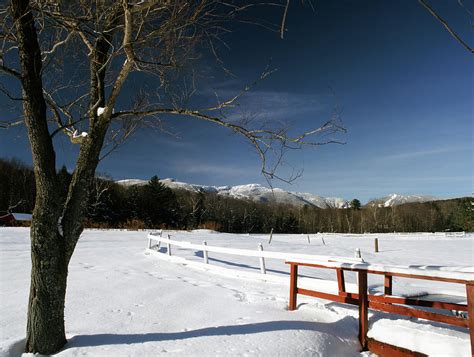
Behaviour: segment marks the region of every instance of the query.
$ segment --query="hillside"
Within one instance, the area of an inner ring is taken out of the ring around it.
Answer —
[[[336,197],[324,197],[312,193],[292,192],[277,188],[272,189],[258,184],[251,184],[232,186],[210,186],[185,183],[169,178],[159,181],[171,189],[180,189],[195,192],[212,193],[227,197],[251,200],[256,202],[267,203],[288,204],[298,207],[302,207],[306,205],[321,208],[350,208],[350,200]],[[388,196],[371,200],[367,204],[372,206],[385,207],[389,207],[396,206],[408,203],[419,203],[442,200],[441,198],[425,195],[410,195],[390,194]],[[122,186],[146,185],[148,181],[139,179],[126,179],[115,181]]]
[[[372,200],[368,202],[368,205],[376,206],[381,207],[391,207],[409,203],[422,203],[426,202],[439,201],[444,199],[433,196],[421,195],[409,195],[391,194],[385,197]]]
[[[348,207],[348,201],[341,198],[326,198],[309,193],[290,192],[277,188],[273,190],[260,185],[223,186],[219,187],[189,184],[168,179],[160,181],[156,176],[148,180],[125,180],[118,183],[106,178],[96,178],[88,203],[87,220],[84,224],[88,227],[129,228],[167,228],[188,229],[205,228],[232,233],[278,232],[283,233],[348,232],[373,232],[474,231],[474,221],[471,197],[425,202],[402,203],[410,196],[392,195],[379,200],[377,204],[368,204],[359,209],[333,208],[338,207]],[[16,212],[31,213],[35,202],[34,174],[30,167],[17,162],[0,159],[0,213]],[[65,167],[58,172],[58,198],[64,201],[71,176]],[[417,195],[416,200],[424,199]]]

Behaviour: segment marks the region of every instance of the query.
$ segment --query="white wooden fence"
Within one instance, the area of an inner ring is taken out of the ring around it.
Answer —
[[[148,233],[148,249],[156,251],[160,248],[161,243],[165,244],[167,249],[166,254],[172,256],[172,251],[171,246],[176,246],[185,249],[195,250],[203,252],[203,262],[209,265],[209,252],[233,255],[259,258],[260,264],[260,270],[262,274],[266,274],[265,259],[275,259],[284,261],[297,259],[309,260],[316,263],[318,262],[325,263],[332,262],[336,263],[359,264],[364,262],[361,258],[316,255],[282,252],[264,251],[261,243],[257,245],[257,250],[231,248],[214,246],[207,245],[206,240],[201,244],[197,244],[185,241],[172,240],[170,235],[163,237],[163,232],[157,233]]]

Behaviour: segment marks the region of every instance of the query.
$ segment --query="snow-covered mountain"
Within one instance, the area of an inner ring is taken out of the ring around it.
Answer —
[[[181,189],[196,192],[212,193],[228,197],[240,199],[247,199],[263,203],[268,202],[272,202],[288,204],[300,207],[307,205],[322,208],[350,208],[350,201],[342,198],[332,197],[324,197],[310,193],[292,192],[277,188],[272,189],[258,184],[252,184],[232,186],[209,186],[185,183],[168,178],[160,180],[163,184],[172,189]],[[386,197],[371,200],[367,205],[376,205],[380,207],[389,207],[407,203],[435,201],[441,199],[433,196],[415,195],[406,195],[392,194]],[[147,180],[134,179],[118,180],[117,183],[127,186],[136,185],[143,185],[147,184]]]
[[[168,178],[161,180],[163,184],[172,189],[181,189],[196,192],[214,193],[223,196],[241,199],[247,199],[262,203],[269,202],[283,203],[301,207],[306,205],[311,206],[315,206],[321,208],[349,208],[349,201],[339,198],[327,198],[309,193],[290,192],[279,188],[272,189],[258,184],[252,184],[232,186],[206,186],[186,183],[177,181]],[[136,185],[144,185],[149,181],[136,179],[119,180],[117,183],[127,186]]]
[[[368,205],[376,205],[380,207],[390,207],[407,203],[413,203],[417,202],[419,203],[432,201],[441,200],[442,199],[433,196],[421,195],[410,195],[390,194],[389,196],[373,200],[368,203]]]
[[[124,180],[119,180],[115,182],[123,186],[132,186],[136,185],[140,186],[145,185],[149,182],[147,180],[137,179],[122,179]]]

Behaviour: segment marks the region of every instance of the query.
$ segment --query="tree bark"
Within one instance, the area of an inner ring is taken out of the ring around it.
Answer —
[[[64,245],[64,240],[56,230],[51,228],[57,226],[57,214],[51,214],[49,207],[35,207],[35,217],[31,229],[31,256],[32,264],[30,293],[28,309],[27,332],[25,352],[38,352],[44,354],[51,354],[59,351],[66,343],[64,319],[64,314],[67,274],[68,273]]]
[[[65,248],[66,260],[68,264],[78,240],[83,230],[83,220],[86,214],[88,198],[94,181],[95,173],[99,160],[101,150],[108,127],[108,121],[102,120],[92,124],[88,137],[82,144],[74,173],[70,185],[68,194],[61,219],[66,244]]]
[[[35,206],[31,229],[31,258],[32,264],[30,293],[28,311],[25,351],[46,354],[58,352],[66,342],[64,322],[64,305],[66,289],[67,269],[64,238],[58,230],[58,221],[61,211],[59,198],[56,193],[57,181],[55,162],[55,154],[47,123],[46,112],[46,105],[43,94],[41,51],[38,42],[34,19],[28,0],[12,0],[11,4],[18,44],[18,50],[21,68],[21,78],[23,94],[23,108],[25,121],[31,146],[34,168],[36,188]]]

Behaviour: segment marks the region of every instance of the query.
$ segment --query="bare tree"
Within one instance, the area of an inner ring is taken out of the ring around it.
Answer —
[[[31,248],[32,268],[25,351],[49,354],[59,351],[65,344],[64,310],[68,265],[82,231],[88,196],[93,187],[96,168],[102,155],[108,155],[107,144],[111,150],[128,137],[144,121],[159,123],[165,115],[202,120],[227,128],[248,140],[260,155],[263,174],[270,179],[276,177],[275,168],[281,163],[283,151],[307,145],[319,145],[336,142],[331,135],[343,130],[335,116],[300,135],[291,136],[286,125],[258,126],[252,122],[230,120],[227,114],[252,87],[248,86],[241,91],[206,108],[194,108],[186,105],[186,99],[195,91],[193,66],[206,51],[216,56],[219,64],[218,46],[234,24],[250,23],[279,32],[280,24],[264,19],[252,20],[252,9],[261,6],[281,8],[286,13],[288,2],[278,0],[273,3],[267,1],[205,0],[192,2],[181,0],[158,1],[154,0],[82,0],[76,1],[30,0],[13,0],[0,9],[0,74],[9,78],[1,91],[11,99],[22,101],[24,118],[1,122],[3,128],[24,122],[27,128],[33,159],[36,187],[36,198],[31,229]],[[81,146],[65,203],[61,201],[57,192],[56,154],[53,139],[57,135],[66,135],[72,143]],[[132,101],[123,93],[133,74],[136,79],[154,77],[160,86],[153,95],[140,90],[134,92],[135,96]],[[12,79],[21,83],[21,95],[15,94]],[[271,71],[265,71],[259,79],[264,79]],[[274,160],[267,160],[272,153],[276,155]],[[176,83],[185,83],[184,88]]]

